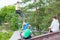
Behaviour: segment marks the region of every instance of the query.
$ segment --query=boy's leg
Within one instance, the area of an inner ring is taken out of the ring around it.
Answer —
[[[19,14],[22,18],[23,15],[21,10],[19,10]]]
[[[22,33],[24,32],[20,32],[21,40],[23,40],[23,38]]]

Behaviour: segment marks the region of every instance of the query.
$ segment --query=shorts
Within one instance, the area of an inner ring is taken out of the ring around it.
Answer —
[[[22,18],[22,11],[20,10],[16,10],[16,13],[20,15]]]
[[[30,39],[31,38],[31,34],[30,36],[26,38],[22,37],[25,39]]]
[[[51,29],[50,32],[53,32]]]

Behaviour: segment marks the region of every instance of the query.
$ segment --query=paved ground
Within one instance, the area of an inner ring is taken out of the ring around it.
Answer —
[[[21,38],[20,35],[20,31],[15,31],[9,40],[17,40]]]
[[[32,39],[30,40],[60,40],[60,32],[55,32],[57,33],[49,33],[38,36],[30,38]],[[10,40],[16,40],[21,39],[20,35],[20,31],[15,31],[11,37]]]
[[[32,38],[31,40],[60,40],[60,32],[55,32],[57,33],[49,33],[37,36]]]

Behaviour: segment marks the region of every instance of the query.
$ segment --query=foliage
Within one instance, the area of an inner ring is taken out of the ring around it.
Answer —
[[[5,6],[5,7],[1,9],[0,14],[0,23],[9,23],[7,25],[9,24],[11,30],[17,30],[18,29],[20,24],[19,25],[17,24],[21,22],[18,18],[20,17],[18,15],[15,11],[15,7],[13,6]],[[8,27],[9,26],[7,26],[7,27]]]
[[[9,40],[13,32],[12,31],[7,33],[5,32],[0,32],[0,40]]]
[[[43,1],[41,0],[39,0],[38,2],[35,1],[35,2],[32,3],[33,3],[26,6],[27,10],[35,8],[37,10],[33,12],[33,11],[31,12],[31,11],[29,11],[31,13],[27,16],[30,17],[28,18],[29,21],[29,18],[30,18],[31,25],[34,26],[34,29],[36,27],[38,29],[43,31],[47,31],[50,24],[51,23],[52,19],[53,16],[57,15],[58,16],[58,14],[60,14],[60,8],[59,7],[60,7],[59,4],[60,1],[58,2],[58,1],[54,2],[51,0],[48,1],[48,0],[46,0],[46,2]],[[47,3],[49,3],[49,5],[46,5]],[[39,7],[38,9],[37,7]],[[28,11],[26,13],[28,13]],[[27,4],[27,1],[26,1]],[[26,11],[26,10],[25,10]],[[30,15],[30,16],[29,16]],[[59,18],[60,18],[60,17]]]
[[[46,31],[48,31],[48,27],[50,26],[52,19],[53,16],[57,15],[59,19],[60,22],[60,1],[57,1],[52,3],[52,0],[48,0],[50,1],[46,0],[46,2],[45,2],[41,0],[37,1],[39,2],[34,2],[28,5],[27,5],[23,8],[22,9],[23,13],[27,19],[27,22],[28,20],[31,24],[33,28],[37,28],[37,30]],[[20,28],[21,30],[22,23],[23,22],[18,19],[20,17],[18,16],[20,15],[16,14],[15,9],[15,7],[10,5],[11,6],[5,6],[5,7],[1,9],[0,14],[0,25],[3,23],[9,23],[10,28],[7,29],[14,30],[18,30]],[[26,3],[32,0],[23,0],[24,3]],[[29,11],[29,9],[36,9],[35,11],[31,10],[33,11]],[[48,2],[49,5],[47,5]],[[8,27],[7,25],[6,29]]]

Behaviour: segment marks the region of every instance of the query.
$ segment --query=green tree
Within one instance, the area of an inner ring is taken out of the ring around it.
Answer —
[[[28,19],[31,23],[32,26],[36,27],[38,30],[41,29],[42,31],[47,31],[49,26],[52,20],[51,20],[54,15],[57,15],[60,14],[59,12],[60,10],[59,10],[60,8],[59,8],[59,2],[55,0],[52,1],[52,0],[39,0],[38,2],[36,2],[37,0],[34,0],[34,2],[28,5],[25,7],[26,10],[25,11],[26,11],[26,13],[28,13],[29,14],[28,17],[29,17]],[[36,9],[35,11],[27,11],[27,10],[29,10],[29,9],[33,9],[33,8]],[[28,0],[26,1],[24,0],[24,3],[26,3],[32,0]],[[29,16],[29,15],[31,15]],[[29,13],[30,13],[30,14]],[[29,19],[30,18],[30,19]]]
[[[7,27],[7,29],[10,29],[15,30],[20,29],[18,28],[22,26],[19,26],[22,24],[17,24],[21,22],[18,18],[19,18],[19,16],[15,11],[15,7],[10,5],[11,6],[6,6],[1,9],[0,15],[0,19],[1,23],[9,23],[7,25],[9,24],[10,27],[8,28],[8,25]]]

